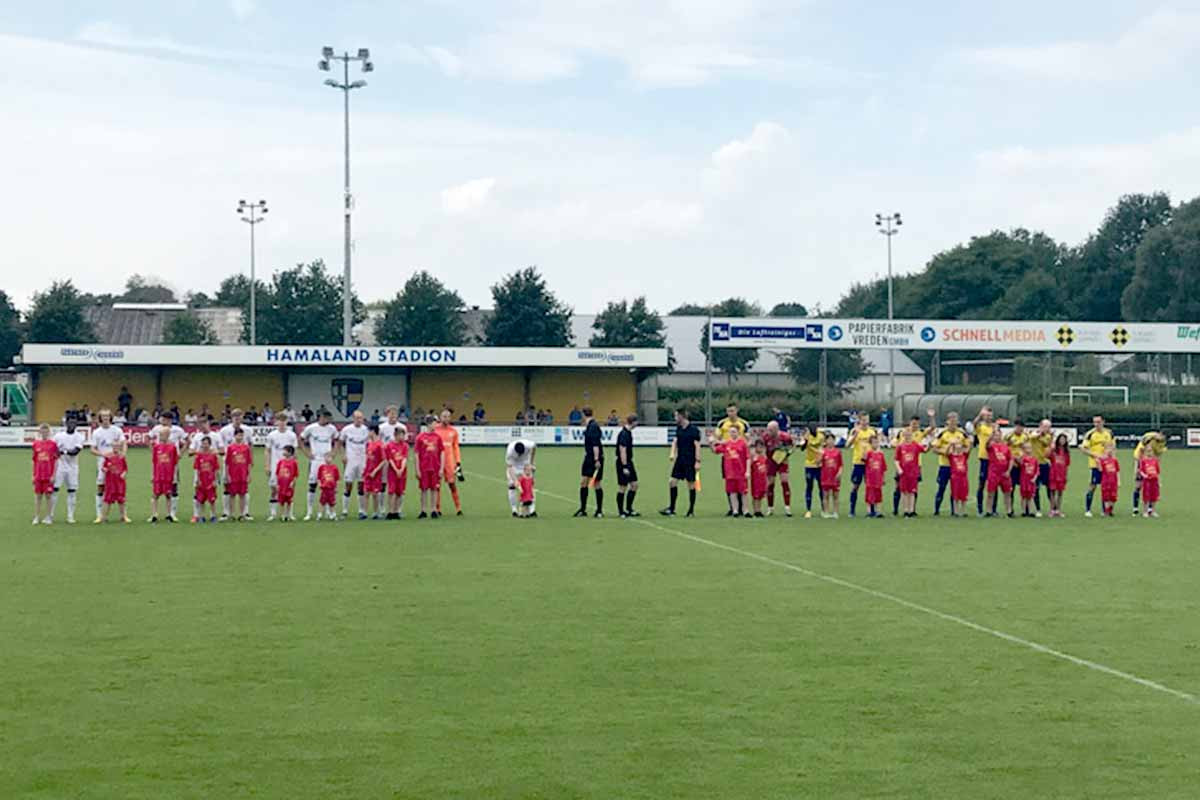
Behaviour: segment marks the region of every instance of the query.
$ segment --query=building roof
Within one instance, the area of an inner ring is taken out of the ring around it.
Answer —
[[[84,310],[84,316],[92,324],[97,336],[97,340],[106,344],[125,345],[162,345],[165,326],[174,318],[188,311],[184,308],[166,307],[162,304],[137,304],[123,303],[110,306],[106,305],[87,306]],[[239,344],[242,327],[241,309],[218,307],[191,310],[197,317],[207,320],[212,326],[221,345]]]

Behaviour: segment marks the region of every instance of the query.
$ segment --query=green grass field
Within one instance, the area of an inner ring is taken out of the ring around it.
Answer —
[[[1115,519],[1082,519],[1083,459],[1077,459],[1065,520],[931,520],[929,476],[918,520],[725,520],[714,461],[706,472],[698,519],[663,519],[652,512],[666,501],[664,450],[640,451],[642,521],[572,519],[579,453],[545,448],[539,455],[539,520],[509,518],[498,448],[466,451],[465,517],[429,521],[149,526],[146,454],[132,456],[132,525],[91,525],[91,498],[85,493],[76,526],[32,526],[27,451],[0,452],[0,547],[0,798],[796,798],[1196,798],[1200,793],[1200,589],[1197,581],[1200,456],[1167,454],[1161,520],[1131,519],[1127,487]],[[266,495],[256,487],[255,512],[264,516]],[[92,460],[85,459],[84,486],[94,482]]]

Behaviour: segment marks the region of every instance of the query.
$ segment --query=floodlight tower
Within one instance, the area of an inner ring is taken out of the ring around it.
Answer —
[[[351,214],[353,202],[350,186],[350,113],[349,99],[351,90],[365,87],[367,83],[363,80],[349,81],[349,63],[360,62],[363,73],[372,72],[374,68],[368,48],[359,48],[354,56],[345,51],[339,56],[330,45],[322,48],[322,56],[318,64],[320,71],[330,72],[332,61],[340,61],[343,65],[343,82],[330,78],[324,81],[325,85],[344,91],[344,150],[345,160],[344,183],[344,263],[343,286],[343,346],[352,345],[351,258]]]
[[[265,214],[269,211],[266,201],[261,199],[256,202],[248,202],[243,199],[238,202],[237,212],[242,221],[249,225],[250,233],[250,276],[249,297],[250,330],[249,345],[256,345],[256,317],[255,230],[256,226],[265,219]]]
[[[889,321],[894,320],[892,250],[892,238],[899,233],[903,222],[900,212],[888,214],[876,213],[875,218],[875,224],[879,232],[887,238],[887,279],[888,317]],[[895,388],[894,349],[889,347],[889,399],[894,405],[895,399]]]

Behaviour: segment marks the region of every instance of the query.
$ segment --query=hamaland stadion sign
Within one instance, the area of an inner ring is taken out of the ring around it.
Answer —
[[[1037,321],[885,320],[822,318],[739,318],[713,317],[709,341],[715,348],[850,349],[874,348],[913,350],[982,350],[1022,352],[1170,353],[1200,353],[1200,323],[1148,323]]]
[[[275,346],[175,346],[44,344],[25,344],[22,351],[22,362],[29,366],[98,364],[140,366],[166,366],[189,365],[265,367],[342,367],[346,366],[395,368],[414,367],[539,367],[564,368],[666,368],[667,349],[637,348],[441,347],[352,347],[301,345]]]

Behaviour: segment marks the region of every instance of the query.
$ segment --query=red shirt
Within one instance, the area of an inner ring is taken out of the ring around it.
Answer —
[[[385,459],[385,443],[379,439],[374,441],[369,441],[366,446],[366,461],[365,471],[368,476],[378,467],[382,464]],[[382,473],[377,477],[382,477]]]
[[[409,451],[409,444],[405,441],[392,441],[386,443],[384,447],[384,454],[388,464],[389,471],[399,473],[406,471]]]
[[[1151,480],[1157,480],[1160,475],[1160,463],[1157,458],[1150,456],[1143,456],[1139,462],[1139,469],[1144,479]]]
[[[1023,456],[1020,460],[1020,478],[1021,486],[1023,491],[1030,490],[1035,487],[1039,472],[1039,460],[1030,454],[1029,456]]]
[[[56,443],[52,440],[37,439],[32,443],[33,479],[40,481],[48,481],[54,478],[59,451]]]
[[[714,451],[722,455],[722,474],[725,479],[743,479],[746,475],[746,470],[749,459],[749,447],[743,438],[717,444]]]
[[[989,472],[996,474],[1004,474],[1011,469],[1012,454],[1011,449],[1008,444],[1001,441],[991,441],[988,446],[989,458]]]
[[[793,438],[789,433],[781,431],[776,438],[764,433],[760,440],[765,444],[766,450],[766,455],[769,459],[775,450],[789,447],[793,445]]]
[[[823,484],[835,481],[839,478],[839,474],[843,464],[843,460],[841,451],[834,447],[829,447],[822,450],[821,461],[821,481]]]
[[[277,462],[275,472],[278,488],[287,489],[293,486],[298,474],[298,462],[293,458],[282,458]]]
[[[127,472],[127,462],[125,457],[111,453],[105,457],[104,466],[106,477],[106,484],[109,480],[122,482],[126,479],[123,477]]]
[[[520,491],[520,499],[522,503],[531,503],[534,499],[534,480],[532,476],[523,475],[518,478],[518,483]]]
[[[969,454],[965,453],[954,453],[948,454],[948,459],[950,464],[952,478],[956,474],[967,475],[968,469],[968,462]]]
[[[215,486],[217,473],[219,472],[219,458],[216,452],[211,451],[206,453],[202,452],[196,454],[194,458],[194,468],[196,475],[196,483],[198,487],[207,489]]]
[[[917,442],[909,442],[898,445],[896,449],[896,458],[900,466],[902,475],[919,475],[921,467],[920,455],[928,450],[925,446]]]
[[[768,484],[768,457],[765,455],[754,457],[751,462],[751,491],[761,493],[765,492]]]
[[[419,470],[424,473],[437,472],[442,469],[442,457],[445,447],[442,437],[432,432],[424,432],[417,436],[414,445],[416,450]]]
[[[865,483],[868,488],[882,488],[884,484],[887,467],[884,453],[877,451],[871,451],[866,455],[865,462]]]
[[[1053,449],[1050,454],[1050,466],[1051,480],[1057,483],[1065,483],[1071,461],[1071,455],[1069,449]]]
[[[252,451],[250,445],[233,443],[228,446],[226,452],[226,471],[228,481],[232,483],[248,482],[250,471],[253,461]]]
[[[336,488],[340,477],[340,471],[335,464],[322,464],[318,469],[317,475],[318,483],[322,489]]]
[[[1101,483],[1102,487],[1115,488],[1118,484],[1120,467],[1119,462],[1115,457],[1106,457],[1099,458],[1098,463],[1101,474]]]
[[[152,446],[152,461],[153,469],[152,478],[155,483],[171,483],[174,479],[175,470],[179,457],[178,448],[172,443],[155,442]]]

